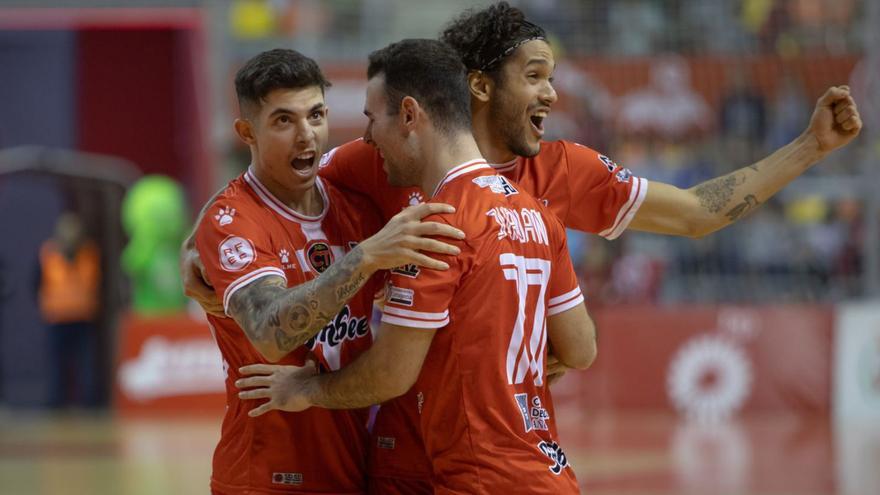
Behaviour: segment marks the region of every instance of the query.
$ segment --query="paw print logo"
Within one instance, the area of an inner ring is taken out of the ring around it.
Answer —
[[[214,217],[219,223],[220,226],[224,226],[233,223],[233,218],[236,213],[235,208],[228,207],[220,208],[218,213]]]
[[[420,204],[424,201],[423,198],[422,194],[418,192],[413,192],[409,194],[408,199],[408,203],[411,207],[412,206]]]
[[[279,253],[279,257],[280,257],[282,263],[285,264],[289,263],[289,252],[285,249],[281,249]]]

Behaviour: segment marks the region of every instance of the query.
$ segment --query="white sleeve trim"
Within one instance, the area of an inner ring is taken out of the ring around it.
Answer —
[[[552,316],[566,311],[584,302],[584,298],[582,294],[579,294],[576,298],[572,299],[567,302],[552,307],[548,307],[547,312],[547,316]]]
[[[548,301],[548,307],[552,307],[568,300],[581,294],[581,290],[580,287],[575,287],[574,289],[566,293],[559,296],[550,298]]]
[[[386,307],[381,320],[384,323],[388,323],[407,327],[431,329],[445,327],[449,322],[449,318],[447,317],[442,320],[438,321],[415,320],[413,319],[394,316],[387,313],[388,308]]]
[[[284,278],[285,282],[287,281],[285,273],[280,269],[276,267],[264,267],[246,274],[232,282],[227,288],[224,293],[223,302],[224,311],[229,317],[227,308],[230,299],[235,292],[253,282],[261,278],[274,275]]]
[[[384,313],[404,317],[409,317],[426,320],[438,321],[448,318],[448,310],[438,313],[421,312],[397,308],[392,306],[386,305],[384,309]]]
[[[627,201],[619,210],[615,221],[611,227],[600,232],[599,235],[609,240],[617,239],[626,229],[640,207],[646,195],[648,187],[648,181],[643,178],[634,177],[634,182],[630,190],[630,195]]]

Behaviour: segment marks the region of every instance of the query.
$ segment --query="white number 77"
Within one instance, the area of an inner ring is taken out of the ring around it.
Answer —
[[[518,311],[507,354],[506,367],[509,384],[519,384],[523,382],[527,372],[531,371],[536,386],[541,386],[543,382],[544,351],[546,346],[546,309],[545,298],[551,270],[551,261],[538,258],[527,258],[509,253],[503,253],[498,257],[506,280],[515,280],[518,297]],[[528,289],[531,285],[539,288],[537,303],[527,311]],[[526,328],[530,329],[526,334]]]

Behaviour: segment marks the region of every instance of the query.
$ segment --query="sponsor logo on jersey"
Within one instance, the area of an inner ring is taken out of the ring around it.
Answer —
[[[377,447],[381,449],[393,450],[396,446],[396,437],[389,437],[377,436]]]
[[[255,260],[256,256],[253,244],[250,240],[236,236],[229,236],[219,244],[219,257],[221,265],[224,270],[235,272],[243,270]]]
[[[549,467],[549,469],[553,474],[558,475],[566,468],[570,466],[566,456],[561,447],[554,441],[551,442],[541,441],[538,445],[539,450],[553,462]]]
[[[305,248],[306,257],[313,269],[319,273],[323,273],[333,262],[333,257],[329,245],[324,241],[311,241]]]
[[[406,264],[391,270],[392,273],[404,276],[411,278],[415,278],[419,275],[420,271],[419,267],[415,264]]]
[[[482,188],[489,187],[492,192],[506,196],[517,194],[519,193],[506,178],[500,175],[496,175],[492,176],[480,176],[473,179],[473,182]]]
[[[307,347],[314,350],[317,344],[334,347],[339,345],[348,340],[354,340],[369,334],[369,326],[368,317],[357,317],[352,315],[350,307],[346,304],[337,315],[316,335],[306,342]]]
[[[272,484],[293,485],[299,485],[303,483],[303,477],[302,473],[272,473]]]
[[[504,207],[496,207],[487,211],[486,215],[493,217],[499,226],[498,239],[509,238],[520,243],[535,242],[539,244],[549,245],[548,236],[545,224],[541,215],[537,210],[524,208],[518,211]]]
[[[232,223],[234,219],[236,212],[235,208],[231,208],[227,206],[219,209],[218,214],[214,215],[215,220],[218,221],[220,226],[225,226]]]
[[[389,285],[387,293],[387,301],[389,302],[412,307],[414,298],[414,290]]]
[[[283,269],[287,270],[288,269],[296,269],[296,264],[290,262],[290,252],[286,249],[281,249],[278,254],[281,264]]]
[[[608,169],[609,173],[613,173],[614,171],[617,167],[616,163],[612,161],[609,157],[605,156],[606,155],[599,154],[598,156],[599,160],[603,162],[603,163],[606,167]]]
[[[423,407],[425,399],[423,392],[422,393],[421,391],[417,393],[417,406],[419,414],[423,413],[422,412]]]
[[[628,183],[632,176],[632,172],[628,169],[623,168],[618,171],[616,176],[617,181],[623,183]]]
[[[536,430],[549,431],[548,421],[550,417],[546,409],[542,407],[540,397],[535,396],[529,401],[528,394],[524,393],[514,394],[514,398],[518,405],[523,418],[525,432]]]

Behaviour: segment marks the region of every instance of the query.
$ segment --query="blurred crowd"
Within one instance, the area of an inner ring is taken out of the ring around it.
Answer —
[[[687,188],[760,160],[798,136],[806,128],[819,91],[831,84],[854,84],[856,97],[865,99],[868,76],[853,67],[866,53],[870,26],[867,1],[851,0],[525,0],[513,2],[553,35],[558,57],[554,84],[561,97],[547,123],[547,138],[575,140],[606,154],[638,176]],[[863,294],[864,196],[853,184],[878,152],[869,132],[852,145],[825,160],[746,220],[700,240],[669,238],[630,232],[614,242],[570,232],[572,255],[594,304],[624,302],[759,302],[839,300]],[[438,19],[449,19],[474,2],[449,1],[439,5],[380,0],[364,2],[330,1],[236,0],[229,11],[230,37],[241,47],[262,39],[262,45],[283,42],[314,51],[322,62],[364,57],[370,48],[391,40],[382,37],[421,36],[438,31]],[[643,84],[633,86],[629,71],[648,71]],[[371,30],[378,18],[388,29]],[[863,116],[871,110],[861,100]]]

